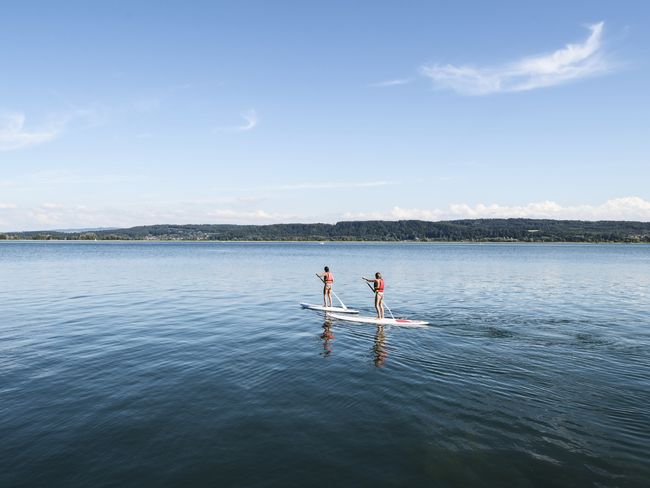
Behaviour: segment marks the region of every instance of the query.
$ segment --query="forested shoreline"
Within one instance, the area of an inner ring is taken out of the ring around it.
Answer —
[[[530,219],[474,219],[470,220],[442,221],[437,222],[414,220],[390,221],[347,221],[334,224],[298,224],[242,225],[225,224],[183,225],[158,225],[142,226],[120,229],[108,229],[88,231],[56,231],[0,232],[0,239],[57,240],[154,240],[177,241],[409,241],[435,241],[450,242],[463,241],[498,242],[650,242],[650,222],[614,221],[585,221]]]

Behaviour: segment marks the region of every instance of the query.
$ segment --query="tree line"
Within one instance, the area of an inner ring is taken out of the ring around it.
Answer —
[[[27,239],[42,240],[50,239],[73,240],[159,240],[202,241],[209,240],[234,241],[421,241],[552,242],[650,242],[650,222],[614,221],[586,221],[531,219],[472,219],[436,222],[416,220],[388,221],[347,221],[334,224],[298,224],[244,225],[224,224],[208,225],[155,225],[116,229],[79,232],[41,231],[10,233],[0,233],[0,239]]]

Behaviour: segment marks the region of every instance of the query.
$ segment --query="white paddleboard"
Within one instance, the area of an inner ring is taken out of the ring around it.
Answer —
[[[344,313],[351,314],[358,314],[360,310],[355,310],[350,308],[336,307],[327,307],[319,305],[304,303],[299,304],[304,308],[307,309],[319,311],[330,312]]]
[[[350,322],[374,324],[377,325],[386,325],[407,326],[416,327],[425,326],[429,324],[428,322],[419,320],[399,319],[386,318],[380,319],[374,317],[341,315],[336,313],[328,313],[329,317]]]

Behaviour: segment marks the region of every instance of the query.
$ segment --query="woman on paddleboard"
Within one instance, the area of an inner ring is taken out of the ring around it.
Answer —
[[[365,281],[369,283],[373,283],[373,289],[375,293],[375,301],[374,305],[377,312],[377,318],[382,319],[384,318],[384,305],[383,301],[384,291],[384,281],[381,275],[378,271],[375,275],[375,279],[369,279],[362,277]]]
[[[322,280],[324,284],[323,295],[323,302],[325,307],[332,307],[332,287],[334,280],[333,273],[330,272],[328,266],[324,266],[324,273],[317,274]]]

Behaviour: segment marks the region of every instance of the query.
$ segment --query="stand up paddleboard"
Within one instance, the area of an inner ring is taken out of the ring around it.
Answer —
[[[350,322],[380,325],[388,325],[418,327],[429,325],[429,323],[425,321],[394,318],[387,318],[379,319],[374,317],[360,316],[351,316],[334,313],[328,313],[328,316],[332,318]]]
[[[343,313],[352,314],[358,314],[359,310],[349,308],[337,307],[331,306],[333,307],[325,307],[325,306],[306,303],[300,303],[301,307],[307,309],[318,311],[329,312]]]
[[[342,306],[340,307],[331,306],[329,307],[319,305],[304,303],[299,304],[304,308],[317,311],[330,312],[334,312],[348,314],[357,314],[360,312],[357,310],[351,309],[347,307],[337,295],[332,290],[332,293]],[[316,275],[320,280],[321,282],[325,283],[322,277],[317,274]]]

